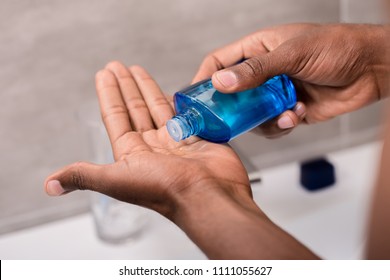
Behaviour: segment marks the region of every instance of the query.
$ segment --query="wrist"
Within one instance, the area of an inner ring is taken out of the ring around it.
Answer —
[[[220,180],[213,178],[207,178],[209,179],[198,180],[190,186],[185,188],[182,188],[180,192],[175,192],[172,199],[174,207],[170,217],[172,221],[180,226],[185,226],[186,221],[195,217],[222,207],[232,207],[246,209],[247,211],[260,212],[260,210],[253,200],[251,190],[249,185],[241,184],[228,181]]]
[[[239,212],[241,216],[249,214],[259,216],[266,218],[266,216],[253,200],[251,190],[249,185],[237,184],[215,179],[207,179],[200,181],[181,192],[176,194],[174,201],[175,209],[172,213],[171,220],[190,236],[193,231],[198,231],[200,226],[206,226],[209,222],[213,223],[226,215],[236,216]]]
[[[197,187],[198,192],[191,192],[177,200],[177,207],[175,213],[172,217],[172,221],[184,231],[188,236],[209,258],[216,259],[291,259],[295,258],[302,259],[317,258],[314,254],[277,226],[260,210],[247,192],[243,191],[247,186],[234,185],[235,190],[228,189],[219,182],[212,180],[207,180]]]

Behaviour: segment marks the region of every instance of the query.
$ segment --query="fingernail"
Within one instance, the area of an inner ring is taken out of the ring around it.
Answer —
[[[277,122],[279,128],[282,129],[286,129],[294,127],[294,124],[291,118],[287,116],[284,116],[280,118]]]
[[[52,180],[47,183],[46,190],[47,194],[51,196],[58,196],[64,193],[65,191],[62,186],[60,182],[57,180]]]
[[[237,83],[237,78],[235,74],[231,71],[222,71],[216,73],[216,77],[221,84],[225,87],[227,88],[231,87]]]
[[[305,110],[303,105],[301,104],[297,104],[295,108],[294,107],[294,111],[298,117],[301,117],[305,114]]]

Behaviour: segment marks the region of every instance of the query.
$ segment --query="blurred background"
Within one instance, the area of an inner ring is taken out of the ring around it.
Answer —
[[[190,82],[203,58],[214,49],[264,27],[291,22],[351,22],[380,23],[384,21],[382,1],[346,0],[211,0],[98,1],[86,0],[74,1],[46,0],[16,1],[2,0],[0,12],[0,175],[0,237],[6,238],[40,225],[89,212],[89,193],[75,192],[65,197],[50,198],[43,193],[43,183],[46,176],[60,167],[79,160],[91,160],[88,141],[80,115],[84,104],[95,102],[94,74],[112,60],[119,60],[128,65],[137,64],[144,66],[159,83],[164,92],[171,94]],[[304,160],[377,140],[380,129],[381,105],[375,104],[360,111],[311,127],[300,127],[283,139],[267,140],[248,134],[235,139],[232,144],[250,166],[259,171],[286,163]],[[17,258],[17,254],[2,250],[2,258]]]

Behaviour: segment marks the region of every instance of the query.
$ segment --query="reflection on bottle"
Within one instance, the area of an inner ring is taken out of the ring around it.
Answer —
[[[177,115],[167,122],[167,128],[169,133],[174,140],[179,141],[195,135],[210,141],[220,143],[227,142],[233,138],[279,115],[296,104],[296,92],[293,84],[289,78],[285,75],[280,75],[272,78],[260,86],[256,88],[232,94],[224,94],[219,92],[214,88],[210,79],[199,82],[183,90],[176,93],[174,97],[175,109]]]

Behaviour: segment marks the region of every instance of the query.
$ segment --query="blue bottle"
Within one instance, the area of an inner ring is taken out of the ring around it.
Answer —
[[[241,92],[230,94],[220,93],[214,88],[210,79],[202,81],[188,87],[174,95],[175,110],[177,115],[167,122],[167,128],[170,135],[175,141],[179,141],[195,135],[212,142],[221,143],[226,142],[239,135],[250,130],[263,123],[279,115],[286,110],[294,107],[296,103],[296,92],[293,84],[289,78],[285,75],[279,75],[270,79],[259,87]]]

